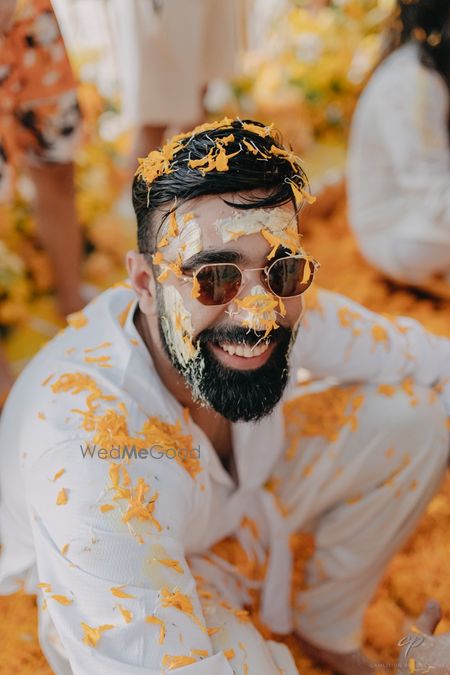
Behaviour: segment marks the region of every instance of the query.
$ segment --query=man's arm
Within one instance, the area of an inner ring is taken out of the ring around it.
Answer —
[[[351,382],[363,382],[384,385],[401,385],[410,392],[413,400],[413,383],[428,387],[435,385],[450,416],[450,340],[431,334],[418,321],[405,317],[388,317],[377,314],[339,294],[320,289],[307,306],[293,355],[293,367],[303,367],[318,377],[334,377],[342,383]]]
[[[64,442],[49,450],[27,469],[27,482],[39,576],[45,609],[50,614],[75,674],[146,675],[189,665],[189,673],[229,675],[233,672],[223,652],[214,655],[211,640],[196,590],[196,584],[184,557],[183,529],[188,522],[191,506],[190,476],[175,461],[164,458],[116,462],[83,456],[79,446],[84,442],[75,440]]]

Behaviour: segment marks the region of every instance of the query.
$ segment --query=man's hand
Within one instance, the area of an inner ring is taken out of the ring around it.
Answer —
[[[359,650],[350,653],[342,654],[326,650],[322,648],[316,647],[297,634],[296,637],[304,654],[325,666],[331,668],[336,675],[376,675],[376,666]]]
[[[17,0],[0,0],[0,34],[6,32],[9,27],[17,4]]]
[[[401,640],[402,651],[399,658],[397,675],[409,675],[413,673],[420,675],[431,673],[435,675],[450,675],[450,633],[434,637],[433,633],[441,618],[441,610],[438,602],[429,600],[424,611],[418,619],[406,637]]]

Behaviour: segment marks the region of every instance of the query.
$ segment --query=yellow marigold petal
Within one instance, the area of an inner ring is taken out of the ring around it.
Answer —
[[[63,468],[56,472],[52,480],[55,481],[62,476],[65,472],[65,468]]]
[[[268,242],[272,248],[272,249],[267,256],[267,260],[271,260],[274,257],[277,250],[282,244],[281,239],[268,230],[264,228],[261,232],[261,234]]]
[[[167,266],[166,269],[157,277],[157,281],[161,283],[162,283],[167,280],[168,277],[170,273],[170,270]]]
[[[104,355],[105,356],[85,356],[84,359],[85,363],[94,363],[98,364],[102,367],[110,367],[112,366],[108,363],[112,357],[108,356]]]
[[[289,181],[289,185],[291,186],[292,194],[294,195],[295,205],[296,205],[298,209],[303,203],[303,195],[300,189],[294,182],[295,181]]]
[[[166,627],[165,622],[161,619],[155,616],[147,616],[146,618],[146,622],[160,626],[159,641],[161,645],[164,641],[166,633]]]
[[[175,656],[164,654],[162,661],[162,665],[169,670],[174,670],[181,667],[192,664],[198,662],[194,657],[184,656]]]
[[[200,618],[195,615],[192,601],[190,597],[176,588],[171,591],[166,587],[163,587],[160,592],[160,600],[162,607],[173,607],[190,616],[200,627],[206,633],[206,628]]]
[[[133,618],[133,613],[120,605],[118,605],[119,610],[124,620],[127,624],[131,622]]]
[[[126,306],[123,311],[119,314],[117,318],[119,323],[121,327],[124,327],[126,321],[130,310],[132,305],[134,301],[132,299]]]
[[[115,587],[111,587],[110,590],[112,594],[116,597],[121,598],[136,598],[136,596],[134,595],[129,594],[122,590],[125,586],[126,585],[122,585],[122,586]]]
[[[161,252],[156,252],[158,253],[153,254],[152,259],[154,264],[159,266],[160,265],[164,262],[164,258]]]
[[[383,342],[388,344],[389,338],[387,331],[382,325],[378,324],[374,324],[371,330],[372,336],[375,342]]]
[[[101,637],[101,633],[108,630],[114,628],[114,625],[105,624],[98,627],[92,627],[85,623],[81,621],[81,626],[83,629],[83,641],[86,645],[90,646],[95,647]]]
[[[44,420],[46,420],[46,416],[45,413],[40,411],[37,415],[39,419]]]
[[[66,555],[66,552],[67,554],[69,548],[69,544],[67,542],[66,545],[65,543],[61,549],[61,553],[62,555]]]
[[[102,513],[106,513],[107,512],[115,509],[116,508],[114,505],[110,504],[104,504],[99,507],[99,508]]]
[[[209,654],[208,650],[200,649],[191,649],[191,653],[196,656],[198,656],[202,658],[209,656]]]
[[[188,164],[189,168],[195,169],[196,168],[202,168],[207,164],[208,164],[212,156],[214,150],[212,147],[206,156],[198,159],[193,159],[189,160]]]
[[[214,635],[221,630],[221,627],[210,627],[212,628],[207,628],[207,634],[210,636]]]
[[[51,584],[46,582],[41,582],[37,584],[38,587],[43,589],[45,593],[46,592],[51,592]]]
[[[198,280],[196,276],[194,276],[193,279],[192,294],[192,298],[196,299],[197,298],[200,296],[200,286]]]
[[[233,649],[231,648],[224,652],[225,657],[229,660],[233,659],[235,657],[235,653]]]
[[[388,397],[390,397],[394,395],[396,391],[396,387],[392,385],[382,384],[377,387],[377,392]]]
[[[345,500],[347,504],[351,505],[359,502],[362,500],[362,496],[363,495],[359,494]]]
[[[401,384],[401,388],[410,396],[413,397],[414,395],[414,383],[412,378],[408,377],[409,378],[405,378]]]
[[[49,596],[60,604],[64,605],[68,605],[72,604],[73,600],[66,597],[67,596],[61,595],[55,595]]]
[[[243,122],[242,125],[243,128],[262,137],[266,137],[270,135],[273,129],[274,125],[267,126],[261,127],[255,124],[251,123]]]
[[[78,311],[80,312],[73,313],[67,316],[67,321],[70,326],[76,329],[80,329],[87,325],[88,321],[83,311]]]
[[[65,489],[63,487],[58,493],[56,500],[56,504],[59,505],[63,505],[67,504],[68,500],[67,494]]]
[[[178,225],[176,215],[174,211],[170,212],[169,223],[168,236],[170,237],[174,237],[178,235]]]
[[[243,621],[250,621],[249,614],[250,613],[246,610],[235,610],[234,613],[238,620]]]
[[[131,478],[125,466],[121,465],[122,478],[122,482],[124,486],[128,486],[131,485]]]
[[[181,563],[177,560],[171,559],[158,559],[158,562],[164,565],[173,569],[177,572],[184,575],[184,571],[180,564]]]
[[[242,142],[243,144],[252,154],[257,155],[258,153],[258,149],[245,139]]]
[[[165,236],[163,236],[157,245],[157,248],[161,248],[165,247],[169,244],[169,240],[167,235]]]
[[[223,172],[228,170],[228,157],[224,148],[221,147],[216,157],[215,166],[215,170]]]
[[[85,348],[84,351],[86,353],[91,353],[99,349],[106,348],[112,346],[112,343],[108,341],[105,341],[96,347],[92,348]]]

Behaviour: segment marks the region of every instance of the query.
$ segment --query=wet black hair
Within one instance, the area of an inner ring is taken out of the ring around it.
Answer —
[[[281,135],[259,122],[236,119],[212,128],[200,129],[181,139],[170,161],[170,170],[159,175],[149,183],[139,173],[135,176],[132,188],[133,206],[136,214],[138,246],[140,252],[154,252],[158,234],[154,225],[154,214],[162,212],[161,225],[173,209],[185,202],[200,196],[233,193],[241,195],[239,202],[223,201],[238,209],[271,208],[291,202],[296,209],[291,183],[301,190],[308,186],[307,178],[296,156],[283,146]],[[220,171],[215,168],[205,172],[201,167],[190,168],[189,161],[202,159],[213,149],[218,148],[231,133],[234,138],[226,141],[225,147],[229,169]],[[244,194],[252,191],[259,191],[259,194]],[[283,151],[277,154],[276,149]]]

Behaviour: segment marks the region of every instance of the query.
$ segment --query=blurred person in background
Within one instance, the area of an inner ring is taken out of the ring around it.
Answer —
[[[55,281],[58,310],[64,315],[80,309],[84,304],[80,291],[81,235],[76,215],[74,179],[73,152],[80,133],[80,113],[76,96],[76,87],[57,22],[49,0],[0,0],[0,201],[11,199],[15,167],[23,168],[32,180],[35,190],[34,207],[38,233],[50,259]],[[4,354],[0,351],[0,410],[12,383],[13,376]]]
[[[369,262],[394,280],[416,284],[426,283],[433,275],[440,275],[450,282],[450,154],[449,131],[450,45],[450,0],[398,0],[387,48],[387,55],[375,71],[360,99],[354,116],[350,142],[348,168],[349,212],[351,225],[364,255]]]
[[[63,316],[80,309],[84,304],[80,291],[81,234],[76,215],[73,156],[74,150],[80,135],[81,117],[76,95],[76,84],[72,73],[56,18],[49,0],[3,0],[0,4],[0,201],[11,198],[14,169],[18,167],[26,171],[35,188],[34,209],[39,237],[49,257],[54,276],[58,308]]]
[[[239,50],[239,13],[237,0],[130,0],[113,0],[119,35],[119,61],[121,72],[123,109],[135,130],[135,134],[130,159],[130,166],[135,167],[136,157],[146,156],[149,151],[161,145],[165,137],[193,127],[205,118],[203,100],[208,82],[216,78],[229,79],[235,72]]]

